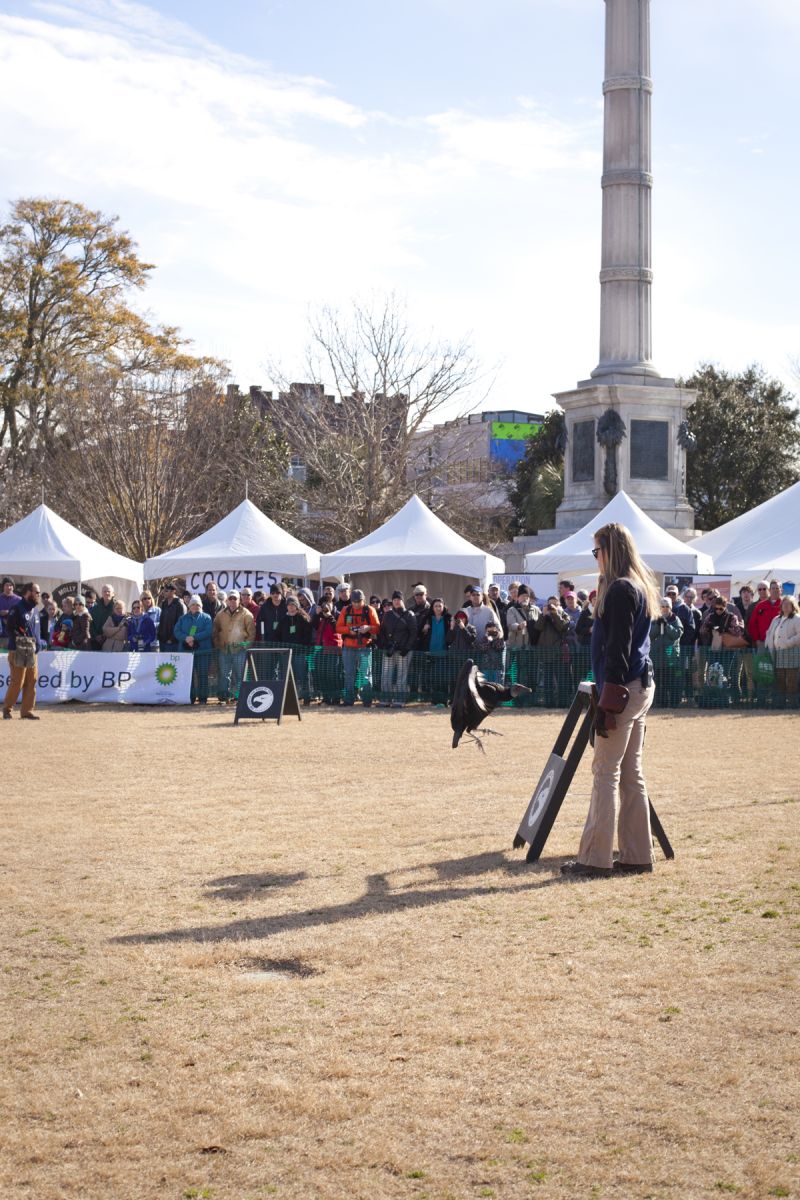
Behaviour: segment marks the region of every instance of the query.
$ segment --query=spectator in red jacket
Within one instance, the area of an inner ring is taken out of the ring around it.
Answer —
[[[248,587],[241,588],[240,598],[242,606],[249,610],[255,621],[257,620],[260,608],[260,604],[255,602],[252,590]]]
[[[780,583],[776,580],[772,580],[768,585],[764,580],[758,584],[758,594],[759,598],[751,612],[747,628],[748,635],[759,651],[764,651],[767,632],[773,620],[780,615],[781,599]]]

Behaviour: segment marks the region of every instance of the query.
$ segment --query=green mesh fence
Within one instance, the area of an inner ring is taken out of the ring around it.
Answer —
[[[319,647],[253,647],[257,676],[264,679],[281,669],[277,649],[292,649],[292,665],[301,702],[352,703],[395,705],[418,702],[442,706],[450,705],[454,683],[464,659],[471,656],[488,678],[501,682],[525,684],[531,691],[513,702],[513,708],[568,708],[579,682],[590,677],[589,648],[562,646],[550,648],[505,649],[503,655],[453,652],[437,656],[417,650],[406,656],[387,655],[379,649],[342,650]],[[654,656],[655,708],[748,709],[799,709],[800,647],[770,655],[766,652],[678,648]],[[246,656],[241,650],[231,654],[215,651],[194,656],[192,699],[236,699]]]

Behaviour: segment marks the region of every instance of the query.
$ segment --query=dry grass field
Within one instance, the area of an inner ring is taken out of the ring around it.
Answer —
[[[488,740],[485,758],[471,744],[450,751],[448,717],[443,711],[310,711],[281,725],[232,724],[232,711],[65,707],[44,709],[38,726],[16,720],[0,729],[4,763],[1,1154],[2,1200],[175,1200],[556,1198],[800,1197],[798,946],[800,942],[800,722],[793,715],[654,715],[649,726],[647,767],[651,794],[678,856],[650,876],[585,882],[562,881],[557,868],[575,850],[587,803],[588,757],[562,810],[540,864],[529,866],[510,843],[561,720],[559,715],[503,712],[489,722],[507,736]]]

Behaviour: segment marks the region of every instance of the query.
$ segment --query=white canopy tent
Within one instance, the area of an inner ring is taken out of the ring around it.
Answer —
[[[740,580],[753,580],[772,574],[781,579],[800,575],[800,481],[787,489],[740,516],[693,541],[691,546],[713,556],[716,569]]]
[[[245,499],[240,505],[205,533],[177,548],[147,560],[143,566],[146,579],[184,576],[190,591],[202,592],[208,582],[214,579],[223,590],[245,587],[267,590],[271,582],[284,576],[306,578],[318,574],[320,561],[318,552],[281,528],[258,509],[249,499]]]
[[[524,572],[587,574],[596,573],[596,566],[592,551],[594,544],[593,533],[605,524],[616,523],[625,525],[631,532],[642,559],[656,573],[678,575],[712,574],[715,565],[710,555],[679,540],[652,520],[624,491],[619,491],[597,515],[580,530],[553,546],[525,555]]]
[[[115,594],[129,606],[131,601],[140,594],[143,584],[143,572],[140,564],[106,548],[73,526],[42,503],[27,516],[0,533],[0,571],[22,582],[33,579],[43,589],[51,592],[60,584],[70,582],[89,584],[98,591],[107,582],[114,590]]]
[[[390,596],[394,589],[402,590],[407,599],[414,584],[421,581],[426,585],[429,597],[442,596],[450,606],[462,604],[464,586],[471,581],[487,585],[493,574],[505,571],[502,560],[479,549],[451,529],[414,494],[403,507],[376,530],[355,542],[321,558],[321,574],[323,578],[347,575],[367,594]]]

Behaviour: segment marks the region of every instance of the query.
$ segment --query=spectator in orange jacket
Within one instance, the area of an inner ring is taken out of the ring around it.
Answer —
[[[355,703],[356,691],[360,686],[360,698],[365,706],[372,704],[372,654],[371,649],[380,629],[380,622],[375,609],[366,604],[363,591],[354,588],[350,603],[343,606],[337,620],[337,632],[342,636],[342,662],[344,674],[344,705],[351,706]]]

